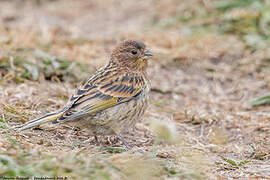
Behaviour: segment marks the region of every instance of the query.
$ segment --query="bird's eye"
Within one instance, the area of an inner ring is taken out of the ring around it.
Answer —
[[[137,54],[137,51],[136,50],[132,50],[131,52],[133,55]]]

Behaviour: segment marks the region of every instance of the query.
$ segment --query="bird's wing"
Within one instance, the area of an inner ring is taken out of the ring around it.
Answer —
[[[100,72],[86,83],[82,88],[78,89],[76,93],[71,97],[70,102],[66,111],[62,117],[58,118],[54,123],[68,121],[72,121],[81,117],[95,113],[109,108],[117,105],[121,103],[126,102],[140,95],[145,89],[146,85],[143,76],[133,73],[128,73],[110,70],[104,70]]]

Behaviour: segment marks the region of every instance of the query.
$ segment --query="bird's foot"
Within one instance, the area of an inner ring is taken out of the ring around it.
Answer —
[[[117,136],[120,140],[125,146],[128,150],[131,150],[132,148],[122,137],[121,135],[117,135]]]

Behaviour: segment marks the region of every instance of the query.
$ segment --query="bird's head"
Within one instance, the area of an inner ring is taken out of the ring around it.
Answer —
[[[153,56],[153,54],[148,50],[146,48],[145,44],[139,41],[131,40],[125,40],[116,47],[113,51],[111,57],[111,61],[112,61],[116,63],[120,66],[128,69],[134,71],[143,71],[146,69],[147,65],[147,61],[149,57]]]

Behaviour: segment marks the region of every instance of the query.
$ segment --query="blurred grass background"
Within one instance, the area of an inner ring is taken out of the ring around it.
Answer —
[[[169,3],[149,1],[145,2],[148,6],[152,4],[157,7],[152,7],[152,17],[146,17],[148,24],[138,34],[145,32],[151,32],[152,28],[164,31],[169,31],[175,30],[183,36],[188,37],[193,37],[204,36],[208,34],[224,35],[229,34],[244,42],[245,48],[260,49],[269,47],[270,23],[269,2],[261,0],[251,0],[211,1],[209,0],[205,1],[193,0],[189,2],[177,1],[169,1]],[[37,80],[42,75],[46,79],[50,79],[54,76],[60,78],[61,82],[67,76],[66,80],[71,79],[77,81],[79,77],[75,73],[78,69],[84,71],[82,65],[71,63],[72,59],[55,58],[51,55],[46,53],[51,47],[55,40],[52,36],[63,36],[63,33],[72,33],[68,31],[74,31],[80,34],[75,29],[81,27],[71,27],[59,30],[53,26],[53,32],[48,32],[49,27],[44,27],[46,32],[32,32],[27,35],[29,43],[37,45],[34,49],[27,47],[14,46],[14,44],[19,43],[20,39],[24,41],[25,36],[17,38],[16,31],[10,30],[20,19],[19,15],[3,15],[2,22],[5,26],[1,29],[6,33],[0,38],[1,46],[9,48],[3,50],[0,63],[1,71],[1,79],[13,80],[17,82],[23,82],[23,79]],[[18,6],[30,6],[30,8],[37,9],[43,6],[50,6],[61,7],[61,2],[39,1],[11,1]],[[65,39],[61,41],[67,46],[71,46],[75,44],[86,44],[90,42],[89,35],[82,33],[80,37]],[[158,11],[162,3],[169,5],[177,5],[174,7],[170,7],[162,13]],[[57,20],[61,21],[57,17],[49,19],[47,23],[53,23],[57,24]],[[106,32],[117,28],[108,26],[104,26]],[[30,18],[26,20],[30,27],[33,20]],[[142,6],[144,2],[139,0],[138,4]],[[85,4],[95,4],[94,0]],[[40,30],[43,28],[34,26],[33,28]],[[57,15],[61,16],[61,12],[56,10]],[[91,22],[85,26],[92,27]],[[71,7],[73,2],[66,3]],[[46,38],[40,38],[40,33]],[[22,35],[28,32],[21,32]],[[80,19],[79,14],[76,18]],[[23,45],[28,42],[22,42]],[[78,80],[86,79],[84,77]],[[127,27],[131,26],[127,23]],[[118,32],[122,30],[114,30]],[[126,5],[123,2],[122,6]],[[32,16],[35,17],[35,12]]]

